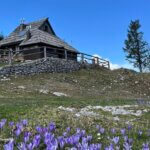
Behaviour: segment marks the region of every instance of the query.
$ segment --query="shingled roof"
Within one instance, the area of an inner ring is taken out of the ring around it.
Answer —
[[[40,20],[26,24],[25,23],[26,28],[25,26],[24,30],[20,31],[20,25],[7,37],[1,41],[0,42],[0,47],[10,45],[15,43],[19,43],[19,46],[26,46],[31,44],[42,43],[52,46],[54,46],[62,48],[62,47],[66,49],[71,51],[78,52],[77,50],[61,39],[56,35],[48,20],[48,18],[45,18]],[[47,20],[50,28],[51,28],[52,34],[51,34],[40,29],[40,28]],[[30,36],[31,35],[29,39],[27,37],[27,32],[30,32]]]

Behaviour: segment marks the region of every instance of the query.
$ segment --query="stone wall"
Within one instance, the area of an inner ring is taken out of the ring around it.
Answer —
[[[0,76],[20,75],[25,75],[36,74],[50,72],[48,73],[59,72],[70,72],[79,70],[81,68],[81,64],[75,61],[68,60],[56,58],[47,58],[47,60],[41,59],[26,63],[18,64],[17,65],[7,66],[0,69]]]

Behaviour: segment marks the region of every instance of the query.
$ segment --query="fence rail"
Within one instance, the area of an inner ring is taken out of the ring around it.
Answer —
[[[22,62],[26,60],[30,60],[42,58],[46,58],[45,59],[49,57],[60,58],[68,60],[74,60],[79,62],[84,63],[92,64],[102,66],[110,69],[110,65],[109,61],[108,61],[104,59],[87,54],[83,53],[79,53],[77,54],[70,51],[65,50],[60,48],[58,49],[44,46],[44,47],[33,48],[31,49],[26,49],[13,51],[12,49],[6,50],[0,49],[0,67],[2,63],[8,65],[8,64],[11,65],[17,62]]]
[[[109,61],[106,60],[98,57],[83,53],[78,54],[80,55],[79,58],[81,58],[81,61],[87,63],[99,65],[110,69],[110,65]]]

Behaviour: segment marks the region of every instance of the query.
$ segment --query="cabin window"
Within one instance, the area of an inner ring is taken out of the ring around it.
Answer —
[[[44,31],[48,32],[48,26],[45,26],[44,29]]]

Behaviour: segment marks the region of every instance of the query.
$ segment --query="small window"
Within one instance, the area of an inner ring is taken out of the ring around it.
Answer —
[[[19,34],[20,37],[25,35],[26,31],[20,31]]]
[[[44,29],[44,31],[48,32],[48,26],[45,26]]]

